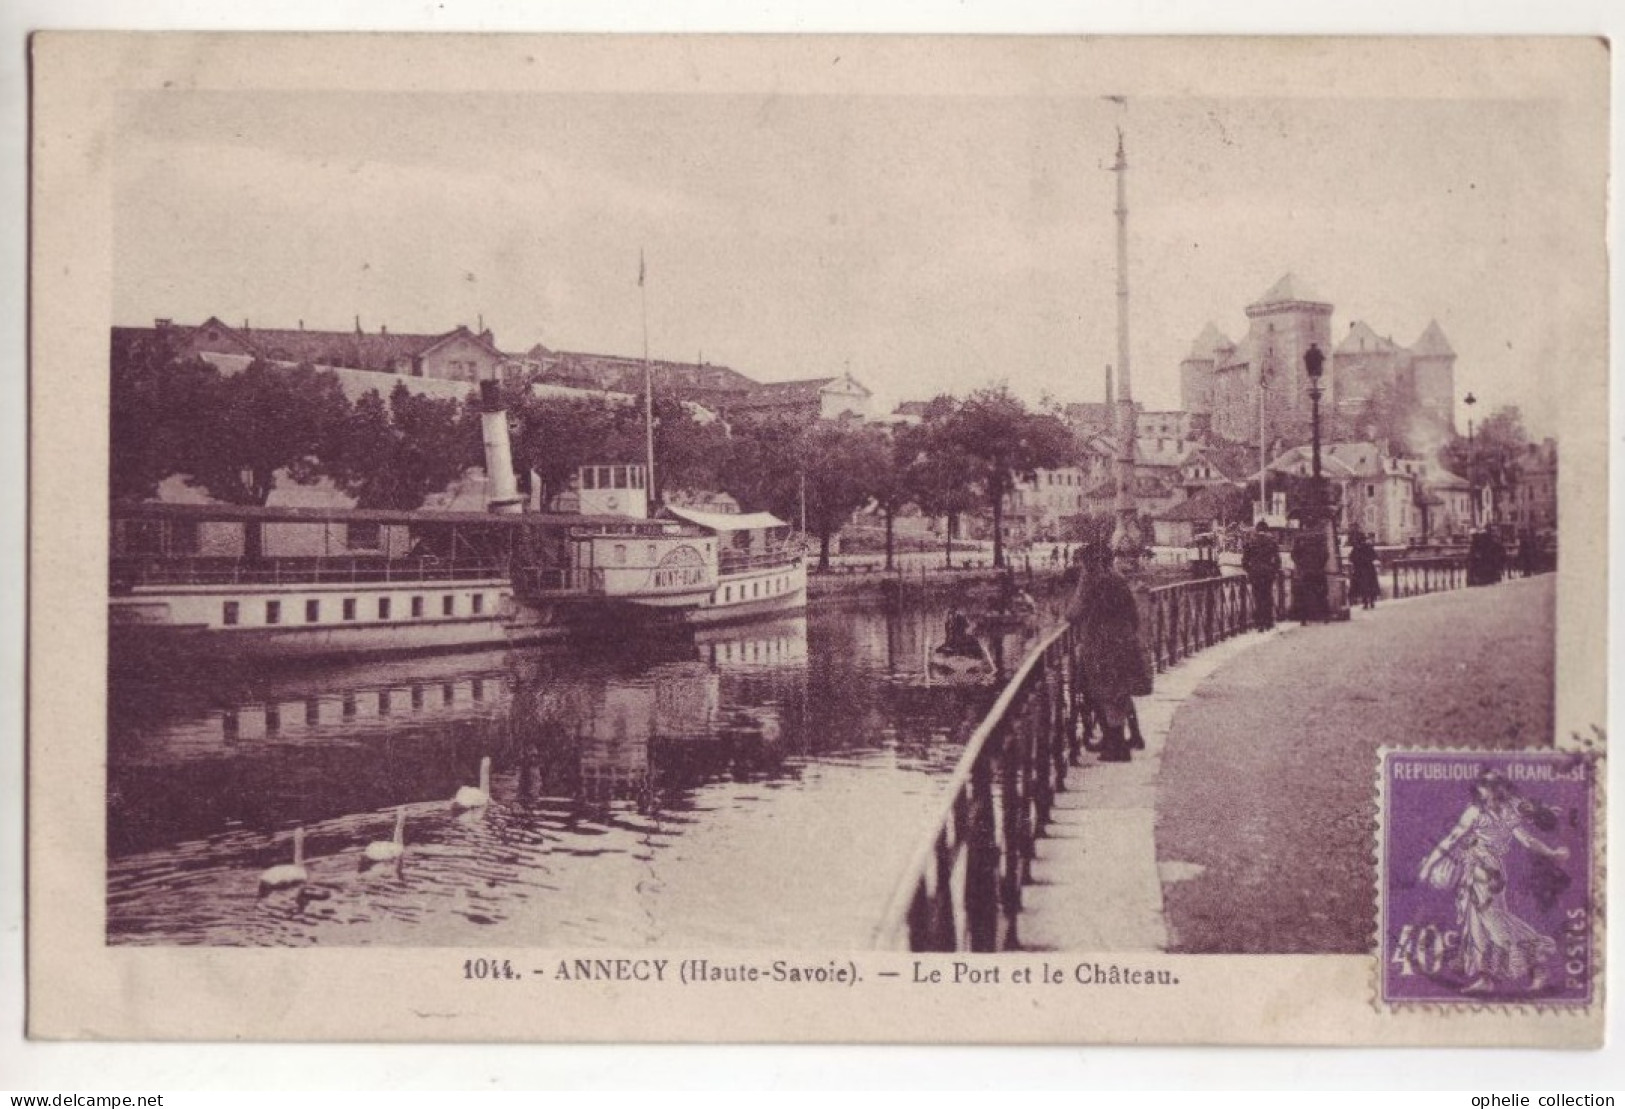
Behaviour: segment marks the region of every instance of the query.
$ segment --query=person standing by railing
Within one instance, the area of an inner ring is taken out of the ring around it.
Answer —
[[[1243,549],[1242,566],[1251,587],[1253,606],[1253,624],[1256,631],[1264,631],[1273,628],[1275,623],[1275,593],[1282,566],[1279,546],[1267,523],[1260,519],[1255,533],[1246,538]]]
[[[1091,700],[1104,732],[1098,757],[1105,762],[1128,762],[1133,755],[1126,728],[1133,711],[1132,697],[1151,695],[1154,679],[1140,638],[1138,607],[1128,581],[1112,568],[1110,547],[1104,543],[1092,543],[1083,548],[1083,573],[1066,612],[1075,632],[1084,694]]]
[[[1376,549],[1370,538],[1356,529],[1351,538],[1350,562],[1352,569],[1352,600],[1366,609],[1373,609],[1380,595],[1380,588]]]

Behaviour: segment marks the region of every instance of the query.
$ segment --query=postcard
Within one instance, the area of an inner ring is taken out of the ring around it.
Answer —
[[[46,34],[32,39],[28,1023],[37,1039],[1601,1046],[1604,1026],[1608,47],[1595,39]]]

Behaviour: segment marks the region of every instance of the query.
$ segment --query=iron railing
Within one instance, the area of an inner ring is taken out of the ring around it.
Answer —
[[[255,560],[201,557],[156,559],[132,557],[113,558],[110,563],[110,578],[115,587],[200,585],[416,583],[483,580],[507,577],[507,566],[496,560],[449,560],[425,557],[401,559],[344,557],[267,558]]]
[[[948,785],[947,796],[929,839],[919,847],[876,934],[877,947],[918,951],[996,951],[1015,947],[1023,885],[1030,879],[1031,863],[1056,793],[1064,787],[1069,754],[1067,738],[1075,676],[1072,628],[1064,626],[1048,635],[1024,660],[972,736]]]
[[[1089,724],[1075,629],[1068,624],[1047,635],[1026,657],[971,737],[951,779],[938,821],[909,864],[876,934],[877,947],[918,951],[998,951],[1017,946],[1022,894],[1057,794],[1065,789],[1068,766],[1081,747]],[[1147,591],[1141,601],[1141,634],[1158,670],[1250,627],[1251,595],[1246,577],[1230,576],[1172,584]]]
[[[1395,560],[1390,564],[1391,598],[1402,598],[1466,587],[1467,561],[1463,555]]]
[[[1249,579],[1245,576],[1231,575],[1166,585],[1148,590],[1142,608],[1142,636],[1156,670],[1164,670],[1195,653],[1247,629],[1252,618],[1252,597]],[[1277,581],[1277,611],[1281,611],[1284,591],[1281,578]]]

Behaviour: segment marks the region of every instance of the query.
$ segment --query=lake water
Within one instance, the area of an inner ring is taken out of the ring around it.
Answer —
[[[941,638],[943,610],[919,606],[892,613],[872,607],[815,607],[806,616],[701,633],[694,642],[652,648],[533,648],[336,665],[268,674],[218,673],[114,682],[110,690],[107,931],[110,943],[844,948],[866,946],[902,873],[940,807],[944,783],[995,691],[925,682],[924,650]],[[259,894],[262,871],[293,860],[292,832],[304,828],[307,880],[300,889]],[[402,864],[362,869],[365,845],[391,839],[397,809],[406,814]],[[477,785],[482,757],[493,760],[489,805],[458,813],[449,802],[461,786]],[[1028,640],[1016,634],[996,645],[1013,667]]]

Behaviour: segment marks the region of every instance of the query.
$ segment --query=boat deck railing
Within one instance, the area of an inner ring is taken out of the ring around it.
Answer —
[[[747,570],[794,566],[803,555],[798,547],[781,547],[765,551],[749,552],[721,551],[719,558],[719,568],[722,573],[733,573]]]
[[[372,557],[315,557],[251,559],[202,557],[175,558],[120,557],[110,560],[110,579],[115,590],[146,586],[272,585],[325,584],[428,583],[506,578],[508,570],[500,561],[488,559],[442,559],[430,557],[395,559]]]

